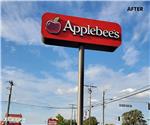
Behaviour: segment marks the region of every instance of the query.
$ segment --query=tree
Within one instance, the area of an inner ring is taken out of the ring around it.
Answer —
[[[90,117],[90,121],[91,124],[90,125],[98,125],[97,119],[94,117]],[[83,125],[89,125],[89,119],[89,118],[83,121]]]
[[[64,119],[62,115],[58,114],[56,117],[58,121],[58,123],[57,121],[58,125],[65,125]]]
[[[122,116],[122,123],[123,121],[122,125],[147,125],[146,121],[144,120],[144,116],[141,111],[140,111],[136,109],[134,110],[132,110],[128,112],[123,113]]]
[[[74,120],[70,121],[72,120],[68,120],[66,118],[64,121],[65,125],[70,125],[70,122],[72,122],[72,125],[77,125],[76,121]]]
[[[58,121],[58,123],[57,121],[58,125],[70,125],[71,120],[63,119],[65,118],[61,115],[59,113],[56,117]],[[74,120],[72,120],[72,125],[77,125],[76,121]]]

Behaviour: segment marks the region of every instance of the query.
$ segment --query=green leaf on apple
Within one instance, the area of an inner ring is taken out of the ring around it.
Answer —
[[[60,18],[59,17],[56,17],[56,19],[55,17],[53,21],[55,22],[58,22]]]

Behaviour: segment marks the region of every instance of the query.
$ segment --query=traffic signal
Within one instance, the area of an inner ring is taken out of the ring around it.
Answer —
[[[148,103],[148,110],[150,110],[150,103]]]
[[[120,116],[118,116],[118,121],[120,121]]]

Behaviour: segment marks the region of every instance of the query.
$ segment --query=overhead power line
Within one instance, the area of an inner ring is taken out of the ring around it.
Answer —
[[[118,101],[132,96],[142,93],[146,91],[150,90],[150,88],[149,88],[142,90],[138,92],[133,93],[123,97],[116,99],[114,99],[111,101],[106,102],[106,104]]]
[[[37,105],[24,103],[17,102],[13,102],[13,101],[10,103],[21,105],[31,106],[36,107],[42,108],[53,109],[71,109],[71,107],[62,107],[48,106]],[[0,101],[3,102],[9,102],[7,101]],[[75,107],[74,106],[74,108],[75,108]]]
[[[25,103],[15,102],[11,101],[11,103],[19,105],[22,105],[29,106],[42,108],[53,109],[72,109],[72,107],[63,107],[49,106],[40,105],[30,104]],[[84,108],[88,108],[90,106],[84,106]],[[7,103],[9,101],[0,101],[1,102],[6,102]],[[77,109],[77,107],[73,107],[73,109]]]
[[[107,104],[118,101],[123,99],[128,98],[135,95],[142,93],[146,91],[149,91],[150,89],[150,87],[146,87],[148,88],[142,87],[142,89],[143,90],[139,89],[137,89],[141,91],[139,91],[135,90],[135,91],[128,94],[128,95],[116,97],[116,99],[110,99],[110,101],[106,101],[105,104]],[[98,104],[93,105],[93,107],[102,106],[103,105],[102,102],[100,103],[96,103]],[[144,88],[145,88],[144,90],[143,88]]]
[[[146,85],[131,92],[131,93],[134,93],[141,90],[146,89],[150,87],[150,85]],[[120,96],[117,96],[117,98],[120,98],[126,95],[120,95]],[[126,94],[128,94],[127,92]],[[129,94],[131,94],[129,93]]]
[[[136,92],[140,90],[146,89],[150,87],[150,85],[145,85],[147,86],[144,86],[133,91],[134,92],[128,93],[125,95],[118,96],[115,98],[118,98],[116,99],[121,98],[127,95],[127,94],[131,94]],[[102,105],[102,100],[100,101],[99,102],[94,104],[93,106],[97,106]],[[107,100],[115,100],[112,98],[108,98],[110,99],[104,99]],[[100,102],[101,102],[101,103],[100,104]]]
[[[123,100],[123,102],[127,102],[136,103],[143,103],[148,104],[150,102],[146,101],[148,102],[144,101],[134,100],[136,101],[130,100]]]

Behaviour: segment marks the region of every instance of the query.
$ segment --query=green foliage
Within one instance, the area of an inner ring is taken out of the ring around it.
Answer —
[[[64,119],[62,115],[58,114],[56,117],[58,121],[58,123],[57,121],[58,125],[65,125]]]
[[[122,116],[122,123],[123,121],[122,125],[147,125],[146,121],[144,120],[144,116],[141,111],[140,111],[136,109],[134,110],[132,110],[128,112],[123,113]]]
[[[98,125],[97,119],[94,117],[90,117],[90,125]],[[89,125],[89,118],[83,121],[83,125]]]
[[[58,121],[58,123],[57,121],[58,125],[70,125],[72,122],[72,125],[77,125],[76,121],[74,120],[70,121],[72,120],[63,119],[65,118],[61,115],[59,113],[56,117]],[[90,121],[91,124],[90,125],[98,125],[97,119],[94,117],[90,117]],[[89,118],[83,121],[83,125],[89,125],[89,119]]]
[[[58,121],[58,123],[57,121],[58,125],[70,125],[72,122],[72,125],[77,125],[76,121],[74,120],[70,121],[72,120],[63,119],[65,118],[61,115],[59,113],[56,117]],[[90,125],[98,125],[97,119],[94,117],[90,117],[90,121],[91,124]],[[83,125],[89,125],[89,119],[89,118],[83,121]],[[71,122],[71,123],[70,124],[70,122]],[[113,124],[112,123],[112,125],[113,125]]]
[[[72,120],[66,120],[65,118],[64,123],[65,121],[65,125],[70,125],[70,122],[72,122],[72,125],[77,125],[76,121],[74,120],[70,121]]]
[[[76,121],[72,120],[73,121],[65,119],[64,118],[62,115],[59,114],[55,117],[58,119],[58,123],[57,121],[58,125],[70,125],[70,122],[72,122],[72,125],[77,125]]]

